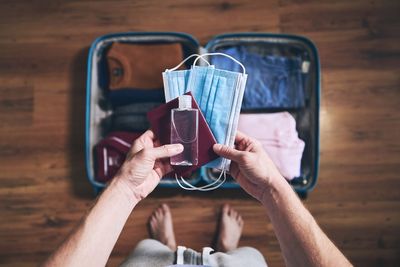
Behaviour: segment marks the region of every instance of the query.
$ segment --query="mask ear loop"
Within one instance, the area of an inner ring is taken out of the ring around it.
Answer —
[[[216,180],[210,184],[204,185],[206,186],[198,187],[194,186],[189,183],[181,176],[181,177],[178,178],[178,177],[175,173],[175,177],[177,182],[180,187],[186,190],[191,191],[204,191],[202,192],[214,190],[221,186],[226,180],[226,172],[227,171],[223,170],[217,180]],[[220,181],[222,176],[223,176],[223,180],[219,183],[220,184],[214,185]],[[180,178],[182,180],[182,184],[179,180],[179,179]]]
[[[197,63],[197,58],[201,57],[200,56],[199,54],[193,54],[189,56],[172,69],[166,69],[166,71],[172,71],[176,70],[185,63],[185,62],[191,58],[196,57],[196,61]],[[206,60],[202,58],[202,60],[208,64],[208,66],[212,65]],[[195,65],[194,63],[193,65]]]
[[[175,174],[175,178],[177,182],[180,187],[186,190],[193,191],[197,190],[198,191],[204,191],[202,192],[214,190],[221,186],[226,180],[226,169],[224,168],[221,172],[218,178],[218,179],[211,183],[201,187],[197,187],[192,185],[185,180],[182,176],[180,177],[179,178],[183,181],[181,182],[187,186],[182,185],[178,178],[177,174]],[[223,178],[223,180],[218,184],[217,184],[221,179],[222,176]],[[226,161],[225,157],[222,161]]]
[[[243,64],[239,61],[233,57],[229,55],[224,53],[217,52],[215,53],[206,53],[198,56],[195,60],[193,64],[193,65],[197,65],[196,64],[199,59],[203,59],[204,60],[203,56],[217,56],[217,55],[226,57],[230,59],[239,65],[240,65],[243,70],[243,74],[246,74],[246,70]]]
[[[192,191],[196,190],[201,191],[209,191],[214,190],[221,186],[226,180],[226,171],[225,166],[224,168],[218,178],[218,179],[211,183],[201,187],[197,187],[192,185],[185,180],[181,175],[180,179],[182,180],[183,184],[179,181],[177,174],[175,174],[175,178],[177,182],[180,187],[186,190]],[[198,60],[201,59],[207,63],[209,67],[210,66],[209,62],[202,57],[207,56],[214,56],[218,55],[227,57],[241,66],[243,70],[243,74],[246,74],[246,70],[243,64],[232,56],[222,53],[216,52],[218,53],[206,53],[201,55],[195,54],[193,54],[188,57],[174,68],[169,70],[168,69],[165,71],[172,71],[177,69],[189,59],[195,56],[197,57],[193,63],[193,67],[194,66],[196,65]],[[218,184],[214,186],[213,185],[219,182],[222,176],[223,176],[223,180]],[[225,158],[223,158],[223,162],[227,162]]]
[[[187,190],[210,191],[215,189],[221,186],[226,180],[226,171],[224,163],[227,161],[224,157],[223,160],[223,164],[224,168],[221,173],[217,180],[210,184],[204,185],[206,186],[198,187],[194,186],[189,183],[181,176],[180,178],[182,181],[186,186],[183,186],[180,182],[177,175],[175,175],[176,180],[179,186],[184,189]],[[246,70],[244,66],[241,62],[229,55],[222,53],[204,53],[206,54],[199,55],[192,64],[195,65],[199,59],[203,59],[204,60],[203,56],[215,56],[217,55],[224,56],[232,60],[241,66],[243,70],[243,74],[245,75],[246,74]],[[218,184],[214,187],[213,185],[219,182],[222,176],[224,177],[223,181]]]

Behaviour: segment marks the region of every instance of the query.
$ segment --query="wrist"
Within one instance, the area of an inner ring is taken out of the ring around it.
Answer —
[[[273,198],[276,194],[283,191],[285,186],[287,187],[288,185],[287,181],[285,179],[282,175],[278,174],[271,177],[266,185],[261,197],[260,202],[264,203],[265,204],[271,200],[271,196]]]
[[[115,190],[115,192],[124,198],[127,203],[132,204],[135,206],[139,201],[126,180],[121,178],[117,176],[112,181],[109,186],[112,190]]]

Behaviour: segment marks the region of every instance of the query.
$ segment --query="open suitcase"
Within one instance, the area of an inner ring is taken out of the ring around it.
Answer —
[[[86,114],[86,145],[85,149],[87,176],[97,193],[106,185],[95,180],[93,147],[110,131],[102,121],[112,113],[112,108],[104,96],[104,92],[107,87],[107,67],[104,58],[107,50],[113,42],[136,43],[146,44],[151,43],[181,43],[185,57],[195,53],[200,54],[208,52],[215,52],[226,47],[245,46],[265,49],[274,53],[295,53],[309,63],[304,87],[307,95],[305,106],[301,108],[286,110],[292,114],[295,119],[299,136],[305,142],[305,146],[301,163],[301,175],[290,182],[293,188],[302,196],[306,196],[308,192],[315,187],[318,175],[319,155],[319,118],[320,96],[320,70],[319,59],[316,47],[309,39],[300,36],[281,34],[259,33],[238,33],[218,35],[202,47],[197,40],[188,34],[171,32],[129,32],[104,35],[98,38],[92,43],[89,53],[88,60]],[[201,185],[215,181],[220,173],[202,166],[197,172],[193,173],[188,182],[194,185]],[[179,187],[174,178],[165,177],[161,180],[159,187]],[[220,188],[236,188],[240,186],[230,176]],[[284,111],[281,109],[268,109],[260,111],[266,113]],[[189,60],[188,67],[194,62]]]

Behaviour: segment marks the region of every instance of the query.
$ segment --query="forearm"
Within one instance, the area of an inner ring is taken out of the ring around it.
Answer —
[[[106,263],[117,240],[123,228],[125,223],[137,202],[131,196],[124,185],[120,183],[119,179],[114,179],[113,181],[101,195],[93,207],[74,231],[53,254],[44,265],[47,266],[104,266]]]
[[[351,265],[344,256],[321,230],[312,216],[303,205],[288,183],[280,176],[274,183],[267,188],[263,196],[262,202],[269,216],[280,244],[285,261],[287,266],[349,266]]]

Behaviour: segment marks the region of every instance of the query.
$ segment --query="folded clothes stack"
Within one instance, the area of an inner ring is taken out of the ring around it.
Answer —
[[[149,122],[147,118],[147,112],[151,110],[165,102],[163,86],[162,73],[166,69],[173,67],[180,63],[184,56],[184,52],[180,43],[164,43],[160,44],[148,43],[137,44],[116,42],[111,44],[105,55],[108,71],[108,87],[105,94],[107,102],[111,103],[113,108],[111,116],[106,120],[111,119],[110,129],[106,129],[110,133],[95,146],[96,178],[98,182],[107,182],[115,175],[123,162],[133,141],[149,128]],[[183,65],[181,69],[186,68]]]
[[[109,88],[108,97],[110,102],[115,106],[126,105],[135,102],[165,102],[163,90],[163,82],[161,73],[167,69],[175,66],[181,62],[183,58],[183,52],[181,44],[177,43],[155,44],[141,44],[113,43],[110,48],[106,56],[108,65],[109,75]]]
[[[96,170],[96,180],[100,182],[107,182],[115,175],[124,160],[132,142],[143,132],[150,127],[146,113],[165,102],[162,76],[162,72],[177,65],[183,60],[184,54],[181,43],[152,44],[148,43],[139,44],[119,43],[113,43],[106,53],[106,60],[109,74],[107,91],[105,95],[114,108],[111,117],[110,134],[98,143],[95,148]],[[306,99],[304,89],[304,73],[302,69],[302,61],[300,57],[290,57],[271,55],[243,46],[237,46],[217,51],[233,56],[245,65],[248,76],[247,84],[243,99],[242,110],[273,108],[289,109],[304,107]],[[238,129],[243,132],[261,141],[265,149],[286,179],[290,180],[301,175],[301,161],[305,143],[298,137],[295,119],[287,112],[268,114],[240,114]],[[213,57],[212,62],[217,68],[234,71],[241,71],[238,65],[224,57]]]
[[[290,113],[286,112],[278,112],[280,113],[260,114],[241,114],[239,120],[238,130],[260,141],[266,151],[281,173],[288,181],[301,175],[301,161],[305,143],[298,136],[296,128],[296,121]]]
[[[114,111],[112,117],[112,126],[113,130],[126,131],[143,131],[148,130],[150,126],[149,122],[147,118],[147,112],[162,104],[161,102],[145,102],[141,103],[135,103],[122,106],[118,106],[114,108]]]
[[[304,107],[306,96],[304,86],[305,75],[306,70],[303,68],[303,62],[300,56],[294,57],[279,56],[268,54],[264,55],[262,50],[258,54],[254,48],[251,50],[244,46],[238,46],[225,49],[226,48],[217,51],[230,55],[241,62],[245,66],[248,77],[242,105],[242,110],[274,108],[288,109],[293,108],[299,108]],[[212,63],[218,68],[234,71],[240,71],[240,67],[230,60],[223,57],[214,57]]]
[[[118,90],[124,88],[149,89],[161,89],[163,86],[163,82],[161,73],[167,69],[175,66],[181,62],[183,58],[183,53],[181,44],[177,43],[157,44],[140,44],[118,43],[113,43],[110,48],[107,54],[107,60],[109,67],[110,84],[109,86],[110,90]]]

